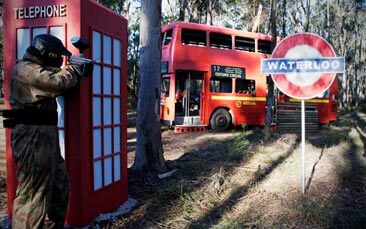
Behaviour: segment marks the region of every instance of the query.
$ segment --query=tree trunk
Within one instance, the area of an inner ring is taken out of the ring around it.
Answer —
[[[184,21],[185,19],[185,11],[187,7],[187,0],[180,0],[180,5],[179,16],[178,20],[180,21]]]
[[[326,38],[329,42],[330,40],[330,11],[329,13],[330,8],[330,4],[329,1],[331,0],[327,0],[327,15],[326,19],[327,17],[326,21],[327,19],[326,24],[326,29],[327,33],[326,31],[327,36]]]
[[[198,14],[199,0],[193,0],[192,3],[192,13],[191,20],[189,21],[193,22],[197,22],[195,23],[199,22],[198,18]]]
[[[309,32],[310,20],[310,0],[306,0],[305,13],[304,11],[305,15],[305,19],[306,17],[305,22],[304,31],[307,32]]]
[[[212,10],[212,0],[207,0],[206,13],[206,24],[209,25],[213,25]]]
[[[265,130],[264,128],[265,134],[265,139],[268,140],[270,136],[270,126],[272,122],[273,111],[272,107],[274,106],[274,84],[272,79],[269,75],[268,77],[267,84],[268,90],[266,100],[266,117]],[[271,46],[273,50],[276,45],[277,37],[276,16],[276,2],[275,0],[271,0],[270,27],[270,31],[272,38]]]
[[[259,30],[260,20],[262,12],[263,6],[261,3],[259,3],[258,10],[256,17],[256,18],[253,24],[252,29],[251,31],[254,32],[258,32]]]
[[[140,81],[139,97],[137,111],[136,130],[137,128],[137,143],[136,154],[133,169],[139,171],[153,171],[162,172],[166,171],[166,167],[163,155],[163,150],[161,136],[161,128],[159,112],[160,104],[160,70],[161,48],[160,36],[161,32],[160,17],[161,19],[161,0],[141,0],[140,42],[140,72],[141,76]]]
[[[287,1],[285,0],[281,0],[283,1],[282,4],[282,37],[285,38],[287,33],[286,32],[286,9]]]

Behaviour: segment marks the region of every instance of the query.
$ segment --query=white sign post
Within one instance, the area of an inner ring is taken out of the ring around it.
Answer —
[[[333,82],[337,73],[344,73],[345,66],[344,57],[336,57],[334,50],[328,42],[322,38],[314,34],[308,33],[298,33],[285,38],[278,44],[274,50],[271,58],[262,59],[261,64],[261,74],[271,74],[273,80],[278,89],[290,97],[301,100],[301,138],[302,166],[301,175],[302,193],[305,194],[305,182],[306,178],[305,173],[305,99],[310,99],[318,96],[328,89]]]
[[[301,143],[302,161],[302,192],[304,195],[305,191],[305,178],[306,180],[305,173],[305,102],[303,98],[301,101]]]

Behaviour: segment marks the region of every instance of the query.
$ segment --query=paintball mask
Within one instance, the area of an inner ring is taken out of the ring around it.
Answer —
[[[42,35],[38,35],[33,39],[32,44],[32,46],[39,51],[40,56],[45,65],[53,67],[59,67],[62,65],[63,59],[62,55],[67,56],[71,56],[71,53],[66,49],[61,41],[57,37],[47,34],[40,34]]]

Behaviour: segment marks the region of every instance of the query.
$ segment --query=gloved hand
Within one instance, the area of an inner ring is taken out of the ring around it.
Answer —
[[[90,63],[83,64],[83,69],[84,71],[82,76],[92,76],[94,64],[90,62]]]
[[[79,75],[79,76],[84,77],[91,76],[93,71],[93,63],[87,63],[83,64],[75,64],[69,65],[71,69]]]

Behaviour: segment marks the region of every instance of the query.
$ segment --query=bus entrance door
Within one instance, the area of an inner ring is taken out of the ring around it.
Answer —
[[[176,73],[176,93],[175,116],[175,124],[177,125],[194,126],[201,125],[200,118],[202,102],[201,94],[202,90],[204,72],[196,72],[182,71]]]

